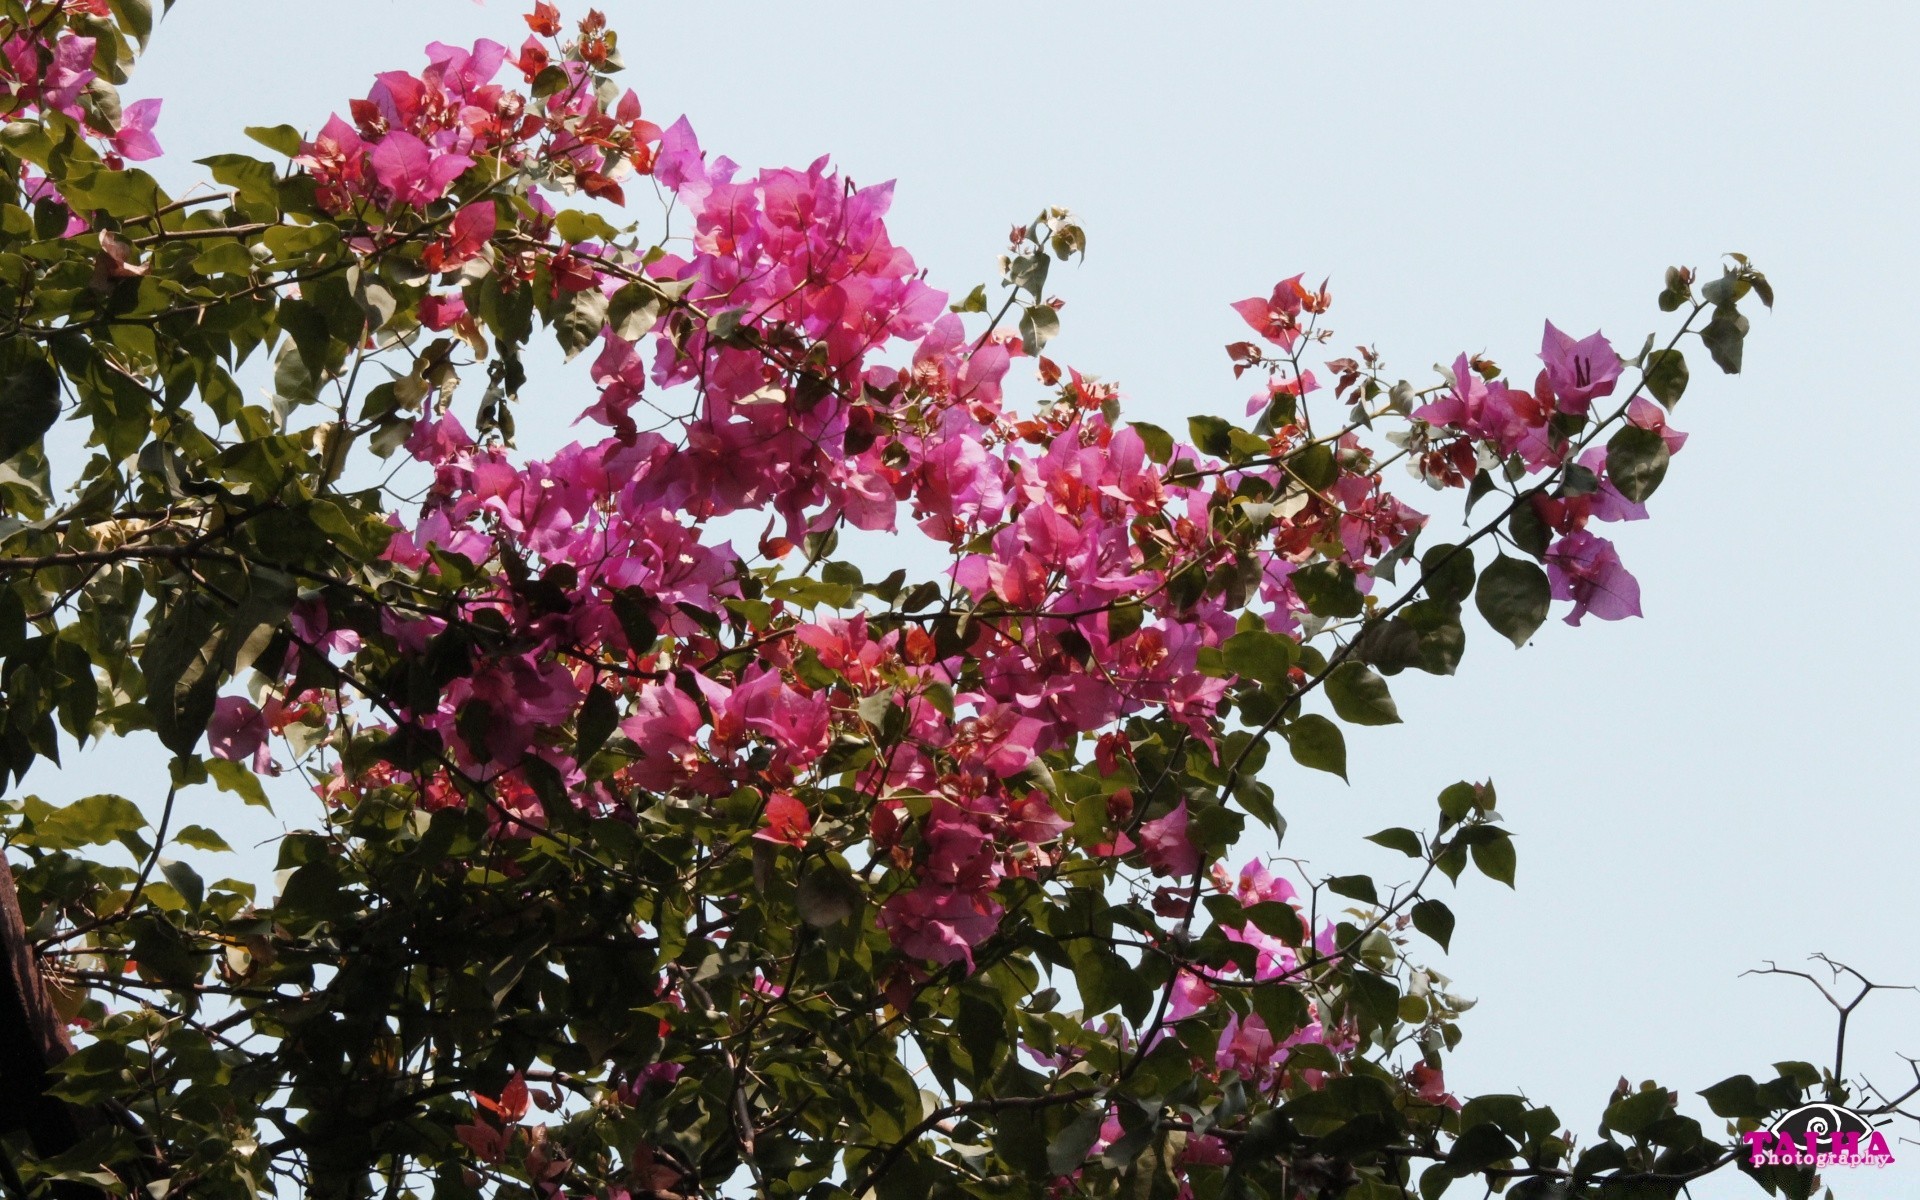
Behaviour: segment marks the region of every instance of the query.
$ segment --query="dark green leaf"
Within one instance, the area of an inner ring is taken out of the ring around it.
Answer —
[[[1700,334],[1714,361],[1725,373],[1732,374],[1741,371],[1744,338],[1750,327],[1748,320],[1729,305],[1716,307],[1714,315]]]
[[[176,754],[188,754],[196,744],[212,716],[222,676],[219,662],[223,633],[220,605],[196,591],[177,596],[162,608],[150,627],[140,662],[147,681],[146,705],[162,744]]]
[[[1203,453],[1218,458],[1225,458],[1230,451],[1232,426],[1225,420],[1215,416],[1202,415],[1189,418],[1189,429],[1193,445]]]
[[[1422,557],[1423,577],[1428,594],[1435,599],[1457,603],[1463,602],[1472,592],[1474,587],[1474,561],[1471,549],[1446,544],[1432,546]]]
[[[1083,1165],[1094,1142],[1098,1140],[1100,1131],[1106,1117],[1107,1107],[1105,1103],[1099,1103],[1082,1111],[1053,1137],[1047,1147],[1047,1162],[1050,1173],[1055,1176],[1068,1176]]]
[[[612,694],[606,689],[596,684],[588,692],[577,719],[576,726],[577,743],[576,754],[579,761],[584,762],[600,749],[618,725],[618,710]]]
[[[1336,894],[1359,900],[1370,905],[1377,905],[1378,899],[1374,883],[1370,877],[1362,875],[1331,877],[1326,882],[1326,886]]]
[[[1749,1118],[1760,1119],[1768,1115],[1771,1110],[1761,1097],[1759,1087],[1751,1076],[1741,1074],[1726,1079],[1699,1092],[1716,1116],[1733,1119]]]
[[[1044,303],[1037,303],[1026,308],[1019,324],[1024,350],[1030,355],[1038,355],[1048,342],[1057,337],[1060,329],[1060,319],[1055,309]]]
[[[1347,779],[1346,766],[1347,759],[1343,733],[1334,722],[1318,714],[1306,714],[1286,726],[1283,731],[1288,741],[1291,755],[1301,765],[1335,774],[1343,779]]]
[[[1618,430],[1608,442],[1606,462],[1608,476],[1615,486],[1628,500],[1639,503],[1651,496],[1661,483],[1667,470],[1670,456],[1664,438],[1656,431],[1628,425]]]
[[[1369,836],[1367,840],[1388,848],[1397,850],[1409,857],[1416,858],[1423,856],[1424,851],[1419,835],[1412,830],[1399,827],[1391,827]]]
[[[801,878],[796,894],[796,903],[802,919],[810,926],[826,927],[844,920],[858,911],[863,899],[862,893],[855,881],[831,864],[817,865]]]
[[[590,288],[572,294],[571,298],[553,321],[555,336],[567,359],[571,360],[584,350],[597,338],[606,324],[610,306],[607,296],[597,288]]]
[[[1128,426],[1142,439],[1149,457],[1153,462],[1164,465],[1171,459],[1173,448],[1172,436],[1161,427],[1144,422],[1132,421]]]
[[[1398,723],[1400,719],[1385,681],[1374,671],[1358,663],[1349,661],[1336,667],[1325,683],[1327,694],[1336,712],[1342,719],[1354,724],[1371,726]]]
[[[1663,405],[1671,411],[1683,394],[1689,382],[1689,371],[1682,352],[1676,350],[1657,350],[1649,355],[1644,369],[1646,389]]]
[[[1450,909],[1441,901],[1434,899],[1427,899],[1414,904],[1410,915],[1415,928],[1435,941],[1445,950],[1450,949],[1450,940],[1455,924],[1455,919]]]
[[[1224,664],[1235,674],[1271,687],[1279,687],[1286,683],[1298,646],[1292,639],[1261,629],[1254,629],[1234,634],[1221,645]]]
[[[1364,606],[1364,601],[1356,586],[1353,569],[1345,563],[1324,561],[1305,566],[1294,572],[1289,579],[1296,593],[1311,612],[1321,617],[1336,618],[1358,616]]]
[[[1550,582],[1545,572],[1534,563],[1501,554],[1482,572],[1475,598],[1476,606],[1489,625],[1519,647],[1524,645],[1546,618],[1551,600]]]
[[[1656,1121],[1665,1116],[1671,1108],[1671,1095],[1664,1090],[1657,1087],[1636,1092],[1610,1105],[1603,1115],[1603,1127],[1636,1138]]]
[[[1475,866],[1487,877],[1514,887],[1516,856],[1510,837],[1502,832],[1500,836],[1486,841],[1477,841],[1472,845],[1471,852]]]
[[[59,375],[50,363],[36,355],[28,358],[0,381],[0,462],[10,459],[39,442],[59,417]]]

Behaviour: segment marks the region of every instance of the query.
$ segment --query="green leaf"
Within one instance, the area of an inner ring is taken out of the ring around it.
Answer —
[[[1683,355],[1677,350],[1656,350],[1649,355],[1644,370],[1644,380],[1647,391],[1670,411],[1683,395],[1689,381],[1689,371]]]
[[[1286,683],[1298,646],[1292,639],[1261,629],[1240,632],[1228,638],[1221,646],[1222,656],[1227,668],[1237,675],[1271,687],[1278,687]]]
[[[39,442],[60,415],[59,376],[54,367],[44,359],[36,355],[28,358],[0,381],[0,462],[6,461]]]
[[[1730,1119],[1763,1119],[1772,1110],[1761,1097],[1759,1087],[1752,1077],[1742,1074],[1726,1079],[1699,1092],[1715,1115]]]
[[[553,219],[555,230],[563,240],[569,243],[583,243],[592,241],[611,242],[619,236],[619,231],[599,214],[580,210],[567,209],[557,213]]]
[[[1489,1123],[1476,1125],[1463,1131],[1452,1147],[1446,1162],[1450,1169],[1460,1174],[1471,1174],[1514,1157],[1518,1151],[1498,1126]]]
[[[1056,1177],[1070,1175],[1085,1163],[1091,1147],[1098,1138],[1106,1117],[1107,1107],[1105,1103],[1098,1103],[1082,1111],[1053,1137],[1047,1147],[1047,1162],[1050,1173]]]
[[[1378,905],[1378,898],[1376,889],[1371,877],[1363,875],[1331,877],[1326,882],[1326,886],[1336,894],[1359,900],[1370,905]]]
[[[658,640],[659,632],[653,601],[639,588],[630,587],[621,589],[615,593],[612,606],[616,617],[634,655],[641,656],[646,654]]]
[[[1421,632],[1408,622],[1395,617],[1384,620],[1369,620],[1354,643],[1354,653],[1359,660],[1375,667],[1388,676],[1396,675],[1411,666],[1423,664]]]
[[[1367,840],[1387,848],[1397,850],[1412,858],[1420,858],[1425,852],[1418,834],[1412,830],[1400,827],[1391,827],[1369,836]]]
[[[1448,906],[1436,899],[1427,899],[1414,904],[1410,915],[1415,928],[1435,941],[1445,950],[1450,950],[1450,938],[1455,926],[1455,918]]]
[[[1664,438],[1656,431],[1628,425],[1617,431],[1608,443],[1606,460],[1608,477],[1627,500],[1639,503],[1651,496],[1663,480],[1669,464],[1670,455]]]
[[[150,175],[132,168],[117,171],[95,166],[61,181],[61,187],[70,205],[77,211],[99,209],[120,220],[150,214],[167,203],[165,195]]]
[[[289,158],[299,155],[304,140],[299,130],[290,125],[281,124],[273,126],[247,126],[242,131],[252,140]]]
[[[606,323],[610,307],[608,297],[596,288],[590,288],[572,294],[565,307],[553,320],[553,328],[558,342],[568,360],[577,356],[597,339]]]
[[[1304,939],[1303,919],[1300,912],[1289,904],[1277,901],[1261,901],[1244,909],[1242,915],[1264,933],[1282,940],[1288,946],[1299,947]],[[1304,1015],[1300,1023],[1304,1025]]]
[[[1358,663],[1349,661],[1336,667],[1325,683],[1327,694],[1337,714],[1344,720],[1357,725],[1373,726],[1399,723],[1400,718],[1385,681],[1379,674]]]
[[[1514,507],[1508,525],[1509,534],[1517,548],[1536,558],[1543,558],[1552,537],[1552,531],[1541,518],[1531,502],[1521,502]]]
[[[199,165],[207,166],[217,182],[235,189],[243,199],[261,205],[273,205],[277,202],[276,173],[270,164],[247,156],[228,154],[196,160]]]
[[[1478,804],[1478,792],[1474,785],[1468,782],[1461,781],[1444,788],[1437,798],[1437,803],[1443,815],[1450,820],[1456,822],[1464,819]]]
[[[1171,434],[1160,426],[1138,421],[1131,421],[1129,426],[1143,441],[1150,459],[1157,464],[1164,465],[1171,460],[1173,449],[1173,440]]]
[[[625,285],[615,292],[610,302],[608,313],[608,321],[616,335],[627,341],[638,341],[651,330],[664,307],[663,299],[655,289],[636,281]]]
[[[1332,446],[1317,442],[1300,449],[1289,456],[1286,461],[1287,470],[1302,484],[1317,491],[1324,491],[1339,478],[1339,465]],[[1258,446],[1247,458],[1257,457],[1266,447],[1265,439],[1256,439]]]
[[[985,284],[978,284],[962,301],[949,306],[949,311],[955,313],[985,313],[988,307]]]
[[[1334,774],[1345,780],[1347,776],[1347,758],[1343,732],[1334,722],[1318,714],[1306,714],[1286,726],[1283,732],[1294,760],[1304,766]]]
[[[152,0],[109,0],[110,10],[123,31],[131,35],[143,50],[146,46],[153,27]]]
[[[1355,970],[1347,979],[1349,994],[1354,1008],[1363,1016],[1381,1028],[1390,1028],[1398,1021],[1399,991],[1392,980],[1368,971]]]
[[[1693,298],[1688,272],[1682,268],[1676,266],[1667,268],[1664,281],[1664,287],[1658,298],[1659,307],[1664,312],[1672,312],[1685,305],[1692,302]]]
[[[861,890],[854,880],[832,865],[819,865],[803,876],[796,890],[796,904],[802,919],[809,925],[820,928],[839,923],[858,911],[864,898]]]
[[[217,852],[229,852],[233,849],[220,834],[210,828],[196,824],[189,824],[172,835],[172,840],[195,849]]]
[[[1323,561],[1300,568],[1289,579],[1296,593],[1311,612],[1320,617],[1337,618],[1357,616],[1363,610],[1364,601],[1356,586],[1353,568],[1344,563]]]
[[[1193,445],[1203,453],[1216,458],[1225,458],[1230,451],[1232,426],[1224,418],[1208,415],[1200,415],[1189,418],[1189,430]]]
[[[1516,856],[1510,837],[1503,831],[1498,831],[1499,836],[1483,841],[1475,841],[1471,848],[1474,865],[1488,877],[1514,888]]]
[[[224,759],[214,758],[205,761],[206,771],[220,790],[240,797],[246,805],[261,807],[271,811],[271,805],[257,776],[245,764]]]
[[[1060,320],[1057,311],[1046,303],[1037,303],[1025,309],[1019,325],[1025,352],[1030,355],[1038,355],[1045,346],[1060,333]]]
[[[1717,306],[1713,317],[1700,334],[1715,363],[1727,374],[1739,373],[1742,363],[1744,338],[1750,327],[1749,321],[1730,305]]]
[[[162,607],[149,629],[140,663],[147,682],[146,706],[163,746],[183,756],[191,751],[210,722],[222,677],[219,662],[223,631],[220,606],[197,591],[179,595]]]
[[[1456,1177],[1448,1165],[1435,1163],[1422,1171],[1419,1182],[1419,1189],[1422,1200],[1439,1200]]]
[[[1546,618],[1551,600],[1550,582],[1545,572],[1536,564],[1501,554],[1482,572],[1475,598],[1476,606],[1489,625],[1519,647],[1524,645]]]
[[[1610,1105],[1603,1114],[1603,1127],[1636,1138],[1656,1121],[1665,1116],[1671,1107],[1671,1095],[1663,1089],[1656,1087],[1634,1093]]]
[[[90,845],[105,845],[115,842],[121,834],[146,829],[148,822],[137,806],[122,796],[99,793],[58,809],[36,822],[31,844],[47,850],[68,850]]]
[[[1446,544],[1432,546],[1422,557],[1423,577],[1428,594],[1435,599],[1455,603],[1463,602],[1474,590],[1474,561],[1471,549]]]
[[[618,711],[613,696],[606,688],[596,684],[589,690],[576,721],[576,756],[579,761],[584,762],[592,757],[605,743],[618,725]]]
[[[190,909],[198,910],[204,901],[205,891],[204,881],[188,863],[177,861],[166,861],[161,864],[162,874],[187,903]]]

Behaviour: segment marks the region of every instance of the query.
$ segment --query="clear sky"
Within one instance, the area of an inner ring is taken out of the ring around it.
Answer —
[[[960,294],[988,277],[1009,225],[1052,203],[1074,208],[1091,235],[1088,260],[1052,280],[1066,304],[1056,359],[1122,382],[1131,414],[1179,429],[1192,411],[1239,415],[1248,389],[1234,382],[1220,347],[1246,334],[1226,305],[1296,272],[1332,277],[1338,345],[1377,343],[1394,371],[1423,384],[1459,351],[1485,352],[1526,378],[1545,317],[1579,336],[1600,326],[1630,353],[1665,321],[1653,303],[1664,267],[1743,250],[1776,282],[1779,308],[1753,312],[1745,377],[1721,379],[1700,356],[1674,424],[1694,435],[1642,523],[1618,529],[1621,554],[1642,582],[1647,619],[1571,629],[1552,621],[1523,652],[1475,624],[1459,677],[1401,676],[1394,687],[1406,725],[1352,733],[1352,786],[1296,769],[1276,777],[1293,853],[1322,873],[1395,872],[1399,857],[1357,840],[1378,827],[1426,821],[1437,789],[1461,777],[1495,779],[1520,852],[1518,893],[1474,878],[1451,897],[1460,925],[1443,969],[1480,1002],[1448,1075],[1464,1091],[1525,1090],[1587,1138],[1618,1075],[1690,1091],[1784,1058],[1831,1061],[1832,1017],[1805,984],[1739,972],[1824,950],[1889,983],[1920,983],[1920,818],[1915,815],[1914,481],[1903,457],[1920,438],[1920,418],[1900,357],[1916,324],[1920,9],[1895,3],[1303,4],[966,3],[660,4],[607,0],[634,87],[660,124],[687,112],[707,147],[751,166],[799,165],[828,152],[858,181],[900,180],[890,227],[943,287]],[[522,38],[519,5],[499,0],[183,0],[163,23],[127,97],[163,96],[164,179],[191,182],[194,156],[247,148],[240,126],[283,122],[311,130],[385,68],[417,68],[424,42]],[[1920,1055],[1920,993],[1886,993],[1857,1014],[1846,1061],[1886,1085],[1909,1076],[1895,1051]],[[1907,1142],[1888,1171],[1832,1173],[1842,1199],[1920,1193],[1920,1145]],[[137,788],[126,751],[30,782],[48,796]],[[571,418],[588,383],[579,370],[528,392]],[[1701,1199],[1760,1193],[1730,1177],[1694,1189]],[[220,823],[210,795],[188,820]]]

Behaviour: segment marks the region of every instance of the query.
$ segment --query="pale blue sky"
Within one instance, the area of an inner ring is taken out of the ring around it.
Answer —
[[[1745,377],[1724,381],[1700,360],[1674,423],[1694,434],[1643,523],[1621,529],[1618,545],[1642,583],[1647,619],[1572,630],[1554,621],[1521,653],[1477,626],[1459,677],[1402,676],[1395,688],[1407,725],[1352,734],[1352,787],[1296,770],[1277,777],[1292,852],[1324,872],[1393,871],[1398,857],[1357,840],[1378,827],[1423,822],[1441,785],[1492,775],[1520,846],[1519,893],[1475,879],[1450,899],[1460,919],[1452,955],[1435,963],[1480,998],[1449,1078],[1465,1091],[1527,1089],[1587,1138],[1616,1076],[1692,1090],[1785,1057],[1830,1060],[1832,1023],[1815,995],[1788,980],[1737,978],[1742,969],[1826,950],[1889,982],[1920,982],[1912,725],[1916,712],[1912,479],[1902,457],[1920,430],[1901,357],[1916,320],[1915,148],[1920,14],[1896,3],[1329,4],[1167,5],[646,4],[609,0],[633,85],[656,121],[688,113],[708,147],[750,166],[801,164],[826,151],[859,181],[900,180],[891,227],[941,285],[958,293],[987,278],[1008,226],[1050,203],[1073,207],[1091,235],[1088,260],[1053,280],[1067,303],[1057,359],[1122,382],[1132,414],[1178,428],[1194,410],[1238,415],[1245,397],[1220,349],[1244,333],[1225,305],[1297,271],[1332,276],[1339,343],[1375,342],[1398,373],[1426,382],[1432,362],[1482,350],[1526,376],[1544,317],[1579,335],[1600,326],[1629,352],[1664,322],[1652,303],[1664,268],[1742,249],[1776,282],[1780,308],[1754,314]],[[517,4],[463,0],[181,0],[128,94],[162,96],[168,181],[191,182],[191,157],[245,147],[242,124],[316,126],[386,67],[416,67],[425,41],[524,37]],[[1920,1055],[1920,995],[1891,993],[1858,1016],[1847,1060],[1888,1084],[1907,1075],[1894,1050]],[[1912,1195],[1920,1185],[1920,1145],[1902,1144],[1890,1171],[1835,1173],[1842,1198]],[[522,423],[578,410],[584,374],[534,381]],[[34,784],[47,794],[131,786],[119,755]],[[1760,1193],[1742,1179],[1696,1187],[1700,1198]]]

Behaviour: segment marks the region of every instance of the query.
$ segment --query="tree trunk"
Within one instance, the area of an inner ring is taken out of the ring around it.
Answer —
[[[81,1135],[81,1119],[67,1104],[45,1093],[51,1081],[49,1069],[75,1051],[64,1023],[54,1010],[41,977],[36,954],[24,924],[12,873],[4,858],[0,856],[0,958],[4,958],[4,969],[0,969],[0,1133],[26,1131],[39,1155],[54,1155],[72,1147]]]

